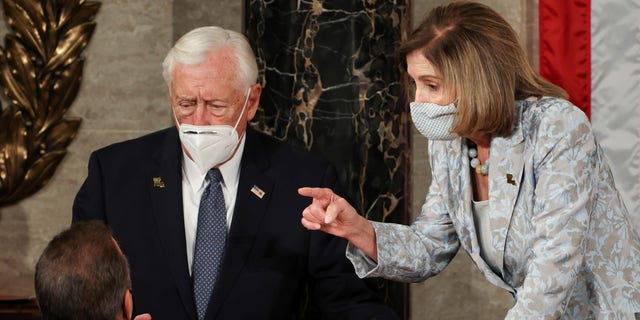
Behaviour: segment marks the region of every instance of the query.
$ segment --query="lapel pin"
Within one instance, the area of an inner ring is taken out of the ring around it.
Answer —
[[[153,186],[157,188],[164,188],[165,186],[164,182],[163,182],[161,177],[154,177],[153,180]]]
[[[515,186],[516,184],[515,180],[513,180],[513,175],[509,173],[506,174],[507,183]]]
[[[251,192],[259,198],[262,199],[265,194],[265,192],[257,186],[255,185],[251,188]]]

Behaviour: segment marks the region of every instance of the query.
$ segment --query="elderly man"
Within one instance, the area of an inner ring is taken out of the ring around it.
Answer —
[[[73,220],[99,219],[108,222],[131,264],[133,285],[136,295],[135,312],[149,312],[157,319],[369,319],[393,319],[397,317],[354,272],[344,255],[347,242],[333,236],[305,229],[300,222],[300,213],[311,201],[297,194],[297,188],[309,185],[333,188],[336,182],[335,169],[324,160],[248,128],[248,123],[254,116],[259,104],[261,86],[257,83],[258,71],[254,54],[244,35],[217,27],[202,27],[185,34],[169,52],[163,64],[163,74],[167,83],[175,126],[133,140],[115,144],[94,152],[90,158],[88,177],[75,198]]]

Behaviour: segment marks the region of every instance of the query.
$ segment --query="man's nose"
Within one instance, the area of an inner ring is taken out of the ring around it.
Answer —
[[[202,102],[198,102],[192,119],[194,123],[192,124],[197,125],[209,125],[208,121],[208,117],[206,105]]]

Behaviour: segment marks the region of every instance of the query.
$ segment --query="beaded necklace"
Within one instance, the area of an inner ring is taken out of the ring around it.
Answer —
[[[488,158],[484,165],[480,164],[480,160],[477,158],[478,154],[475,144],[470,144],[468,150],[468,155],[470,159],[470,166],[475,169],[476,173],[484,175],[488,175],[489,169],[490,164]]]

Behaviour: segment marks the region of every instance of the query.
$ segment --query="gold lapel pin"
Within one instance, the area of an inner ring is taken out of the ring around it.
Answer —
[[[507,183],[516,186],[516,182],[517,181],[513,180],[513,175],[509,173],[506,174]]]
[[[164,188],[165,186],[164,182],[163,182],[161,177],[154,177],[153,180],[153,186],[157,188]]]
[[[251,192],[259,198],[262,199],[265,194],[265,192],[257,186],[255,185],[251,188]]]

